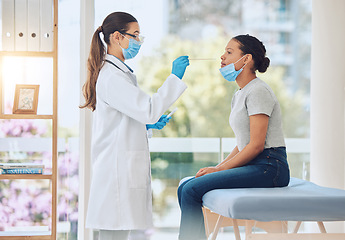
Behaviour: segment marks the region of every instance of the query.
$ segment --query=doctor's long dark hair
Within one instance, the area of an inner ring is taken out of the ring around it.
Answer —
[[[128,24],[132,22],[138,22],[132,15],[124,12],[113,12],[106,17],[103,22],[101,26],[97,28],[97,29],[93,35],[91,43],[90,52],[87,63],[88,69],[87,79],[82,89],[85,100],[85,104],[78,107],[83,108],[90,108],[93,112],[96,108],[96,85],[98,76],[101,69],[104,63],[106,51],[106,49],[99,35],[102,31],[104,37],[104,41],[109,47],[110,43],[109,38],[111,34],[117,31],[122,32],[126,32],[128,29]]]

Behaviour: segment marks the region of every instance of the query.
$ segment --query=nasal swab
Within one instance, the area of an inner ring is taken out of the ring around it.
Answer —
[[[216,60],[216,58],[189,58],[189,60],[203,60],[207,61],[208,60],[213,61],[211,60]]]
[[[167,116],[166,118],[167,118],[171,117],[172,114],[177,111],[178,108],[177,107],[171,111]]]

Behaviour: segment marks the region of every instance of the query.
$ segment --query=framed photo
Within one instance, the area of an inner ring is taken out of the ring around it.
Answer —
[[[39,85],[20,85],[16,85],[15,93],[13,109],[13,114],[37,114],[38,96],[39,89]]]

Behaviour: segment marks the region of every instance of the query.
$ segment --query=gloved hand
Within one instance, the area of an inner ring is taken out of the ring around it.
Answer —
[[[186,68],[189,64],[189,61],[188,56],[181,56],[179,57],[173,61],[172,68],[172,73],[181,79],[183,78]]]
[[[160,130],[165,127],[167,122],[168,123],[171,118],[172,117],[167,118],[167,115],[162,115],[158,121],[154,124],[146,124],[146,128],[147,130],[150,129],[156,129]]]
[[[159,122],[163,122],[168,123],[170,121],[171,117],[167,118],[167,115],[162,115],[158,121]]]

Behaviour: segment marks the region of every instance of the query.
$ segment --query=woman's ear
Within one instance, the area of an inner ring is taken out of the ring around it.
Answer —
[[[246,56],[244,58],[244,63],[246,64],[250,62],[251,62],[252,58],[252,54],[246,54]]]

